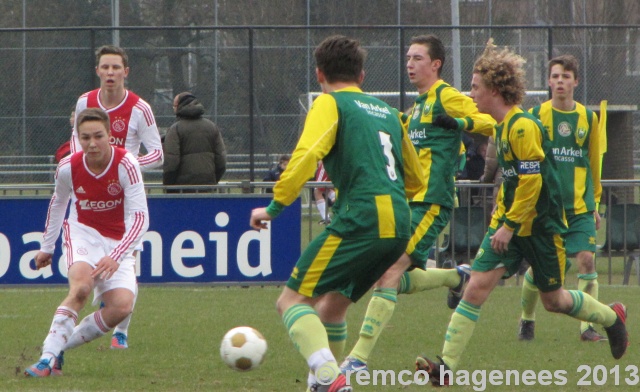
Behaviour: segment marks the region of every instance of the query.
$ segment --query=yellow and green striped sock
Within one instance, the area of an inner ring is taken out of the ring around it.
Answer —
[[[393,314],[396,305],[397,297],[397,293],[395,289],[387,288],[378,288],[374,290],[372,298],[369,303],[363,324],[360,331],[359,338],[353,349],[349,355],[358,359],[366,363],[380,335]]]
[[[595,299],[598,300],[599,296],[599,285],[597,280],[598,276],[597,272],[589,274],[578,274],[578,290],[588,294]],[[580,325],[580,332],[582,333],[588,329],[592,324],[583,321]]]
[[[609,327],[613,325],[617,318],[617,314],[607,305],[601,303],[589,295],[577,290],[569,290],[573,300],[573,305],[568,315],[580,320],[599,324],[605,327]]]
[[[522,310],[521,319],[531,321],[535,320],[535,311],[537,304],[539,300],[539,291],[537,287],[534,283],[531,269],[529,269],[525,274],[523,281],[523,284],[521,292],[521,304]]]
[[[472,335],[476,324],[479,317],[481,308],[465,301],[461,300],[458,306],[452,316],[446,332],[442,358],[452,371],[455,371],[458,367],[462,354]]]
[[[454,288],[460,284],[460,276],[455,268],[449,269],[429,268],[426,270],[416,268],[412,270],[405,272],[401,280],[398,294],[411,294],[423,291],[444,287]]]
[[[298,304],[291,307],[284,312],[283,317],[284,324],[295,347],[302,355],[307,360],[314,353],[323,348],[329,349],[329,344],[327,335],[325,328],[316,312],[311,306],[304,304]]]
[[[346,344],[347,334],[347,325],[346,321],[341,323],[324,323],[324,326],[327,332],[329,342],[329,346],[334,357],[339,360],[342,358]]]

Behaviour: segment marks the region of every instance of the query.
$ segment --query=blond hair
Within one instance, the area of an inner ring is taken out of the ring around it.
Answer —
[[[78,130],[82,124],[86,122],[95,121],[102,123],[108,133],[110,133],[110,120],[109,116],[105,111],[100,108],[87,108],[82,111],[78,116],[77,120],[77,124]]]
[[[525,72],[523,67],[526,62],[524,58],[511,51],[506,47],[500,50],[494,45],[492,37],[490,38],[483,53],[476,61],[473,68],[473,74],[479,74],[484,84],[491,90],[497,90],[504,100],[507,105],[517,105],[521,103],[525,96],[526,83]]]

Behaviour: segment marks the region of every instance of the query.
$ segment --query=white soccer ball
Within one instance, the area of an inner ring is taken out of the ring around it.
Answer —
[[[248,371],[257,368],[264,360],[267,349],[267,342],[261,333],[252,327],[242,326],[231,329],[227,332],[221,341],[220,352],[223,361],[231,368],[238,371]]]

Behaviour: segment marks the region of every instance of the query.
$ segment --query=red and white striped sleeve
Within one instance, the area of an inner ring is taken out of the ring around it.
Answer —
[[[131,153],[127,153],[121,161],[118,168],[120,183],[124,190],[124,206],[125,232],[118,246],[111,252],[110,257],[120,263],[124,256],[133,252],[147,230],[149,225],[149,216],[147,204],[147,200],[141,173],[138,162]]]
[[[146,101],[141,99],[134,105],[134,111],[137,111],[136,115],[138,122],[138,135],[148,154],[137,158],[141,169],[143,171],[159,167],[161,168],[164,160],[162,145],[154,115],[150,106]]]
[[[55,176],[55,190],[48,207],[42,244],[40,250],[46,253],[53,254],[55,248],[55,244],[60,232],[65,216],[67,207],[73,191],[71,172],[70,155],[61,160],[57,168]]]
[[[77,119],[80,113],[87,108],[87,102],[88,92],[79,97],[77,102],[75,112],[74,125],[70,142],[70,146],[71,154],[82,151],[81,146],[79,142],[78,133],[75,124],[77,124]]]

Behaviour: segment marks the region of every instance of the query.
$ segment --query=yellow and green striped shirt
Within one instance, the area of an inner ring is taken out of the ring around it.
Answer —
[[[577,214],[594,211],[601,198],[602,189],[600,179],[600,147],[599,124],[597,115],[579,103],[575,102],[575,109],[567,112],[552,107],[551,100],[531,109],[530,112],[541,121],[551,140],[554,158],[560,175],[564,209],[569,214]]]
[[[407,199],[424,187],[424,181],[416,154],[400,121],[400,113],[379,99],[365,94],[357,87],[349,87],[319,96],[314,102],[307,116],[303,132],[287,167],[274,187],[274,200],[268,209],[274,210],[273,204],[280,207],[291,204],[297,197],[304,184],[315,172],[317,161],[322,159],[324,166],[336,189],[337,197],[333,209],[334,216],[331,225],[326,228],[341,238],[410,238],[410,214]]]

